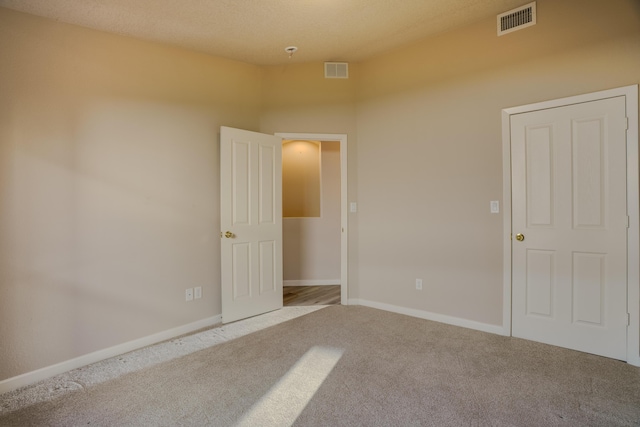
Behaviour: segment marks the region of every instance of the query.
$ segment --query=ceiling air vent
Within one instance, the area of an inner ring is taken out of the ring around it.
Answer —
[[[329,78],[348,79],[348,63],[340,62],[324,62],[324,72],[325,78]]]
[[[536,23],[536,1],[501,14],[497,16],[497,24],[498,36],[499,36],[537,24]]]

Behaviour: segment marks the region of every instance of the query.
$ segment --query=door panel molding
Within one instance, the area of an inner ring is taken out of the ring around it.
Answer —
[[[640,367],[640,271],[639,267],[640,251],[640,210],[638,150],[638,84],[624,87],[515,107],[502,109],[503,175],[503,203],[505,207],[503,221],[503,335],[512,336],[512,241],[511,236],[512,232],[511,163],[511,131],[510,124],[512,115],[624,96],[625,100],[626,112],[628,123],[626,136],[627,142],[627,205],[629,220],[629,226],[627,230],[627,296],[630,324],[627,330],[627,363]]]

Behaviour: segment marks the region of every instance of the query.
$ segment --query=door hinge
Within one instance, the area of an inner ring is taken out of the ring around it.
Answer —
[[[627,117],[625,117],[625,122],[626,120],[625,126],[625,130],[628,130],[629,128],[629,118]]]
[[[627,215],[626,227],[629,228],[630,228],[630,217],[631,216]]]
[[[627,313],[627,326],[630,326],[631,324],[630,313]]]

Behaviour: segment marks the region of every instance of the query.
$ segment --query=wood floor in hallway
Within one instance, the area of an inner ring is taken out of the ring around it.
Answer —
[[[341,294],[341,285],[325,285],[321,286],[283,286],[283,306],[325,305],[335,305],[340,304]]]

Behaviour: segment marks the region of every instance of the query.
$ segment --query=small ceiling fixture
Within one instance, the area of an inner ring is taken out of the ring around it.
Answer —
[[[296,46],[290,46],[285,48],[285,52],[289,53],[288,54],[289,59],[291,59],[293,55],[298,49]]]

